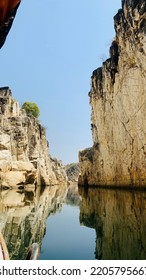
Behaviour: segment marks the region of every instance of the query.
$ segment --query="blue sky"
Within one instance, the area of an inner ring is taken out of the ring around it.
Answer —
[[[14,98],[18,100],[21,105],[26,101],[31,101],[37,103],[41,111],[40,119],[43,126],[47,127],[47,136],[50,146],[50,154],[55,157],[63,161],[64,164],[78,161],[78,151],[93,145],[90,126],[90,110],[88,94],[90,87],[90,78],[94,69],[101,65],[103,59],[108,58],[110,44],[114,36],[114,26],[113,17],[121,6],[121,0],[113,0],[115,1],[106,0],[101,1],[93,0],[22,0],[12,28],[3,47],[0,52],[1,69],[0,82],[0,86],[9,86],[13,93]]]

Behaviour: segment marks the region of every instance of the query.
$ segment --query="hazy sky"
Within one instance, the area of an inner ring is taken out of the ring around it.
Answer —
[[[42,124],[47,128],[47,136],[50,146],[50,154],[66,163],[78,161],[78,151],[88,147],[92,145],[91,131],[90,126],[90,110],[88,94],[90,87],[90,78],[94,69],[101,65],[103,59],[108,58],[110,44],[114,36],[114,26],[113,17],[121,6],[121,0],[60,0],[22,0],[12,28],[7,38],[6,43],[0,52],[1,69],[0,82],[0,86],[9,86],[13,93],[14,98],[18,100],[21,105],[26,101],[31,101],[37,103],[41,111],[40,119]]]

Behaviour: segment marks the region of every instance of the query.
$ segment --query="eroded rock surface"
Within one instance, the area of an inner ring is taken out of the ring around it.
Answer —
[[[67,178],[61,162],[56,159],[52,159],[48,151],[49,145],[46,136],[45,129],[38,123],[37,119],[32,116],[28,116],[25,111],[21,109],[17,101],[13,99],[10,89],[7,87],[3,88],[0,88],[0,185],[6,187],[12,187],[30,184],[47,185],[63,184],[67,182]]]
[[[80,152],[79,157],[81,173],[79,180],[80,185],[88,184],[89,185],[101,185],[146,186],[146,2],[143,0],[136,1],[122,0],[122,9],[120,9],[114,18],[116,36],[110,48],[110,58],[103,63],[102,67],[94,71],[91,80],[91,89],[89,94],[92,111],[91,116],[91,123],[93,143],[93,147]]]

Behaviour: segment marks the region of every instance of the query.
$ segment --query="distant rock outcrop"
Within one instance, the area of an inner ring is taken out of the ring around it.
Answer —
[[[66,197],[65,201],[67,204],[76,205],[80,205],[81,200],[80,196],[78,192],[78,180],[80,171],[79,164],[80,163],[70,163],[65,166],[65,170],[67,175],[68,181],[68,188]]]
[[[91,118],[91,123],[93,143],[93,147],[80,152],[79,157],[81,173],[79,180],[79,185],[90,185],[103,186],[107,185],[120,186],[146,186],[146,0],[140,0],[135,1],[127,0],[122,0],[122,9],[120,9],[114,18],[114,22],[116,34],[110,49],[110,58],[104,62],[101,68],[96,69],[93,73],[91,83],[91,89],[89,94],[92,111]]]
[[[62,184],[67,182],[67,178],[62,163],[56,159],[52,159],[48,152],[48,147],[49,145],[46,139],[46,134],[45,130],[38,122],[36,118],[32,116],[28,116],[25,111],[20,108],[18,102],[14,100],[12,96],[11,91],[8,87],[0,88],[0,185],[6,187],[12,187],[25,185],[32,184],[45,185],[49,185]]]
[[[78,179],[80,171],[79,163],[70,163],[72,164],[67,164],[65,167],[65,169],[68,179],[69,182],[78,182]]]

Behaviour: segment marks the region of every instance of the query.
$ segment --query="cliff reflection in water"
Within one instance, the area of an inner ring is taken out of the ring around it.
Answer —
[[[3,234],[7,244],[11,259],[21,260],[26,258],[29,248],[33,242],[37,242],[41,245],[42,240],[45,233],[45,226],[46,220],[49,214],[56,211],[60,207],[63,200],[66,195],[67,190],[67,186],[53,186],[51,187],[46,187],[43,189],[38,187],[35,191],[32,187],[32,189],[24,190],[14,189],[2,190],[0,193],[0,230]]]
[[[107,189],[102,189],[88,188],[90,189],[79,188],[79,191],[82,198],[82,201],[80,209],[80,222],[85,225],[89,227],[95,228],[96,232],[96,258],[106,260],[115,259],[119,260],[134,259],[146,259],[146,192],[138,191],[113,190]]]

